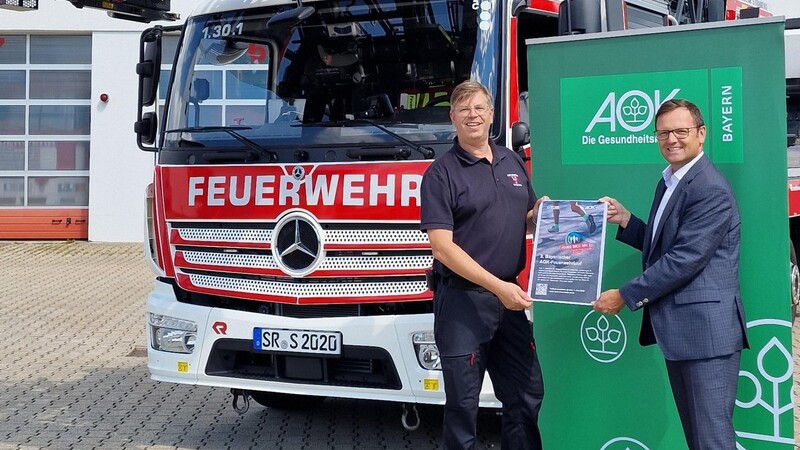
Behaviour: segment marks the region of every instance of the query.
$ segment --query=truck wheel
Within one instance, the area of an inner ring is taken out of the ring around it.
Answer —
[[[325,397],[319,396],[310,396],[258,391],[250,391],[249,393],[253,400],[265,407],[282,410],[306,410],[314,408],[324,401]]]
[[[800,312],[800,269],[797,264],[797,258],[793,243],[790,242],[790,278],[791,300],[791,311],[792,315],[791,319],[793,323],[795,319]]]

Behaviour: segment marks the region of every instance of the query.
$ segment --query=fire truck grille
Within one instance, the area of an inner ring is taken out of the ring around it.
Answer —
[[[434,263],[427,236],[412,223],[382,223],[374,224],[318,223],[304,214],[262,226],[249,223],[229,224],[170,223],[173,260],[179,286],[188,291],[270,302],[304,304],[329,304],[365,301],[369,302],[422,301],[432,297],[425,282],[424,271]]]
[[[324,228],[326,242],[338,244],[347,243],[385,243],[390,242],[398,244],[411,244],[428,243],[427,235],[418,229],[338,229]],[[206,228],[182,223],[173,223],[173,227],[177,230],[182,239],[189,241],[227,242],[247,242],[269,244],[272,240],[273,232],[272,228],[241,228],[237,227],[227,228],[210,227]]]
[[[318,270],[337,270],[366,269],[370,268],[391,270],[406,269],[424,269],[430,267],[433,261],[432,255],[362,256],[345,256],[333,254],[327,257],[320,266]],[[184,250],[183,254],[187,262],[198,265],[226,266],[241,268],[260,268],[277,269],[277,265],[271,254],[264,254],[228,253],[217,251],[202,251]]]
[[[356,297],[391,296],[418,293],[423,293],[427,289],[426,280],[389,282],[375,282],[363,281],[347,282],[343,280],[331,280],[327,282],[307,283],[296,283],[243,278],[237,278],[199,274],[188,274],[193,285],[202,288],[253,294],[275,295],[285,297]]]
[[[243,242],[263,243],[270,242],[273,234],[271,229],[224,229],[202,228],[190,228],[178,228],[178,233],[182,239],[189,241],[228,242]]]
[[[402,388],[396,368],[388,352],[380,348],[356,346],[343,346],[341,357],[298,356],[254,351],[252,347],[252,341],[237,339],[221,339],[216,341],[209,356],[205,371],[207,375],[269,381],[354,387],[388,389],[398,390]]]

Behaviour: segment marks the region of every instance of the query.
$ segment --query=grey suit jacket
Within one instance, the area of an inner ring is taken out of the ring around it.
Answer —
[[[647,225],[633,215],[626,228],[619,228],[616,239],[642,251],[643,273],[620,288],[620,293],[631,310],[644,309],[640,337],[640,345],[650,345],[657,342],[667,360],[690,360],[727,355],[747,347],[744,310],[740,296],[738,272],[740,232],[739,210],[732,190],[727,181],[704,155],[687,173],[676,187],[663,213],[651,245],[651,224],[666,188],[663,179],[658,185]]]

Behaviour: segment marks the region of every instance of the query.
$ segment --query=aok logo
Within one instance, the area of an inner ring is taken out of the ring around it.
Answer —
[[[611,132],[615,132],[618,125],[630,132],[639,132],[651,125],[658,107],[664,102],[673,98],[679,93],[681,89],[675,88],[662,98],[662,91],[656,89],[652,95],[640,90],[629,90],[617,98],[616,92],[609,93],[584,131],[590,133],[598,123],[608,123]]]
[[[633,438],[627,437],[619,437],[611,440],[602,446],[600,450],[650,450],[646,445],[639,441]]]
[[[791,343],[787,338],[783,342],[778,335],[790,336],[792,325],[789,321],[778,319],[759,319],[747,323],[747,332],[751,350],[742,357],[754,358],[754,364],[744,364],[739,372],[739,387],[736,400],[737,416],[740,422],[736,431],[740,445],[736,448],[750,448],[752,442],[767,442],[773,444],[768,448],[795,449],[792,426],[794,408],[792,386],[793,363]]]
[[[618,359],[624,352],[627,342],[627,333],[623,322],[617,315],[609,316],[603,315],[591,310],[584,318],[580,326],[581,340],[584,349],[591,358],[601,363],[610,363]]]

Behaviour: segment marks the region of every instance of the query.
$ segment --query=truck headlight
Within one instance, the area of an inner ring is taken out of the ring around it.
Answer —
[[[417,332],[412,335],[412,340],[419,364],[423,369],[430,370],[442,370],[440,357],[438,349],[435,343],[433,331],[427,331],[423,332]]]
[[[149,316],[149,321],[151,336],[151,345],[153,349],[161,351],[177,353],[192,353],[195,347],[197,326],[195,322],[168,316],[150,313]]]

